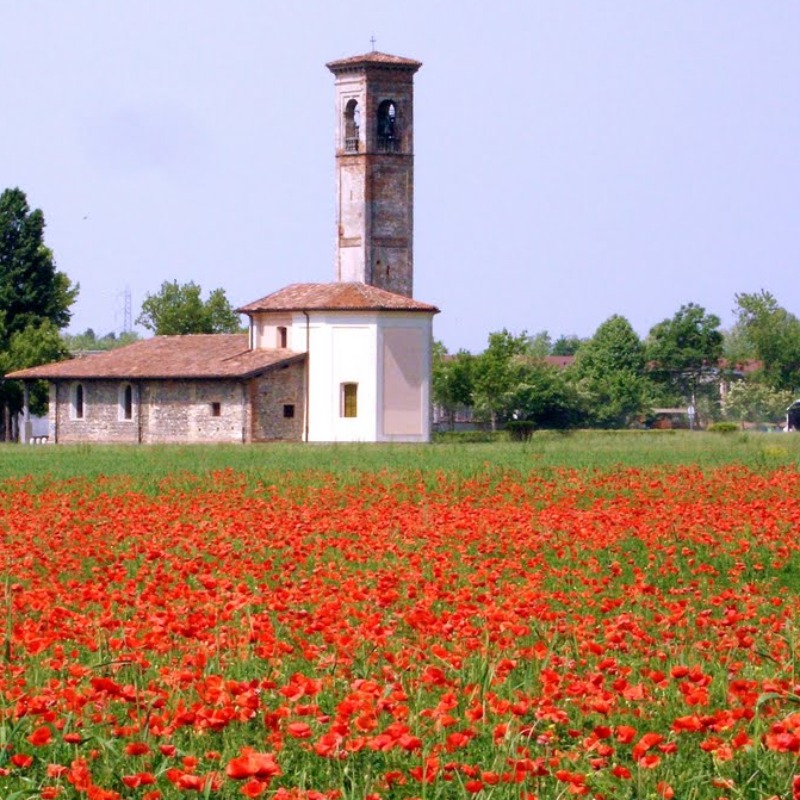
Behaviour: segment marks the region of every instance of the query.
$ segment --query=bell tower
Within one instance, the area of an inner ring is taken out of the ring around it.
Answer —
[[[335,76],[335,94],[336,132],[335,137],[337,237],[335,267],[337,281],[361,282],[409,297],[413,297],[413,76],[421,66],[420,61],[374,52],[331,62],[326,65]]]

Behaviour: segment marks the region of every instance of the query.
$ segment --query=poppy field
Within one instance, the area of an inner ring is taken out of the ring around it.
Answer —
[[[46,487],[30,478],[7,480],[0,491],[0,574],[3,580],[0,730],[0,797],[87,800],[262,797],[283,800],[451,798],[800,798],[800,602],[800,473],[790,464],[759,469],[732,464],[706,469],[683,466],[594,469],[487,470],[474,473],[381,470],[347,476],[312,470],[283,483],[232,470],[166,477],[146,490],[125,476],[54,479]]]

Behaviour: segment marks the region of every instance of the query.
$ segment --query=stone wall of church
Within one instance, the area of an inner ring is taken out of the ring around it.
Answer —
[[[124,396],[125,381],[76,381],[72,382],[61,382],[51,387],[49,412],[50,440],[60,443],[97,442],[136,443],[138,439],[137,408],[136,391],[132,392],[131,419],[125,419]],[[80,390],[83,398],[77,397]]]
[[[246,440],[247,422],[247,402],[245,386],[242,382],[233,380],[207,380],[185,381],[147,381],[142,388],[142,442],[147,443],[170,443],[174,442],[205,443],[240,443]]]
[[[51,392],[50,415],[50,439],[59,443],[94,442],[119,443],[202,443],[241,442],[245,440],[247,428],[247,400],[243,384],[236,380],[122,382],[118,381],[86,380],[71,382],[59,382]],[[130,402],[126,402],[125,385],[131,385]]]
[[[252,410],[251,431],[252,441],[302,441],[304,437],[305,407],[305,364],[301,362],[288,365],[270,371],[264,375],[251,381],[250,388],[250,406]]]

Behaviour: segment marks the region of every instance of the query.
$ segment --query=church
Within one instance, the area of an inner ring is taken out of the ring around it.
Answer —
[[[294,283],[236,310],[249,318],[249,333],[153,337],[110,352],[17,371],[5,377],[25,382],[43,380],[49,383],[48,441],[54,443],[95,442],[118,443],[238,443],[281,441],[328,442],[427,442],[430,438],[432,319],[439,309],[413,299],[413,80],[421,62],[374,51],[327,64],[335,79],[336,246],[333,283]],[[22,439],[30,442],[31,427],[26,403]]]

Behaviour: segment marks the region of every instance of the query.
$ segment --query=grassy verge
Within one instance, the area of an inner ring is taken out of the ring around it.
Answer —
[[[279,481],[286,476],[313,471],[332,473],[345,480],[362,474],[389,471],[396,474],[446,472],[468,477],[491,471],[527,473],[533,470],[560,468],[608,470],[621,466],[638,468],[692,464],[705,469],[735,463],[757,470],[796,464],[800,459],[800,436],[747,433],[724,434],[677,432],[610,432],[589,431],[564,434],[539,431],[528,442],[462,443],[449,441],[425,445],[380,445],[354,444],[322,445],[280,444],[241,446],[121,446],[88,445],[25,447],[17,445],[0,445],[0,482],[30,477],[34,484],[74,478],[97,478],[101,476],[128,476],[138,485],[153,483],[177,474],[202,475],[229,468],[263,480]]]

